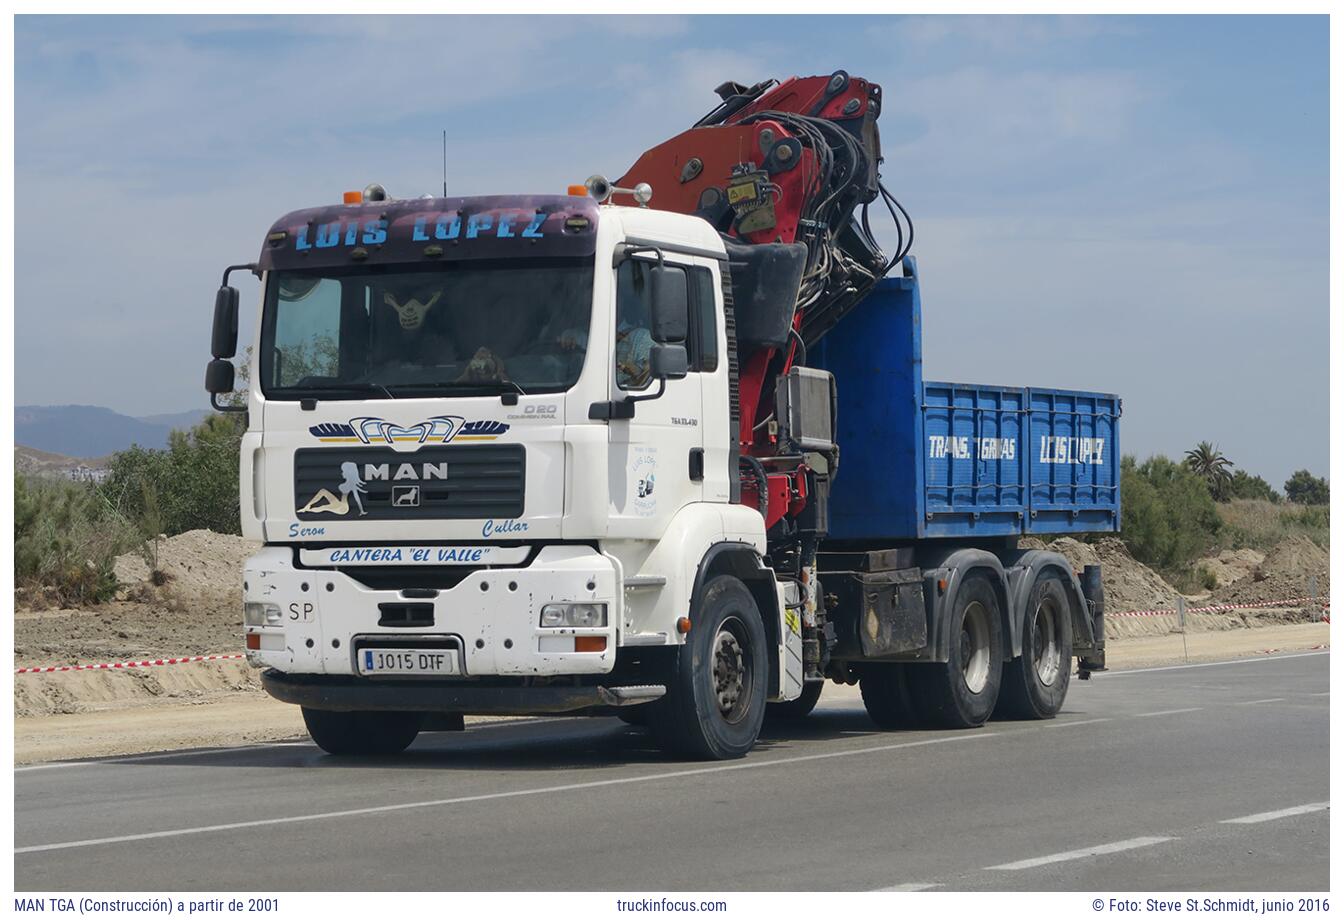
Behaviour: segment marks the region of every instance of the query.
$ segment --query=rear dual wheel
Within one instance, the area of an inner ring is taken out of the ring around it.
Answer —
[[[963,579],[958,588],[949,625],[950,640],[948,662],[913,666],[910,673],[912,695],[925,722],[948,728],[967,728],[980,726],[991,716],[998,699],[1002,674],[1003,650],[1002,621],[998,597],[988,578],[972,573]]]
[[[891,730],[915,727],[918,723],[918,714],[911,695],[909,675],[913,669],[911,665],[892,663],[867,664],[859,683],[862,700],[869,717],[882,729]]]
[[[1059,575],[1047,572],[1038,577],[1029,597],[1023,625],[1022,655],[1004,666],[1002,694],[994,716],[1023,719],[1052,719],[1061,709],[1069,687],[1072,658],[1072,628],[1065,586]]]

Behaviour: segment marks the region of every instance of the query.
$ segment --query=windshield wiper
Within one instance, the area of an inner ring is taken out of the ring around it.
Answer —
[[[412,393],[416,395],[464,391],[474,391],[478,395],[501,394],[506,404],[512,405],[517,404],[517,397],[527,395],[526,391],[514,381],[488,380],[484,381],[446,381],[397,384],[398,392],[394,391],[386,385],[375,381],[347,381],[333,385],[317,387],[293,387],[290,391],[301,391],[318,399],[327,398],[336,398],[336,394],[363,393],[379,392],[389,399],[400,399],[411,398]]]
[[[459,380],[455,381],[446,381],[430,384],[424,384],[425,388],[429,389],[453,391],[458,390],[475,390],[482,391],[487,394],[496,393],[501,393],[507,404],[516,404],[518,396],[527,396],[526,391],[516,382],[509,380],[496,380],[470,381]],[[511,396],[513,401],[508,401]]]
[[[286,395],[301,396],[318,400],[348,398],[350,394],[362,394],[373,392],[384,394],[387,399],[396,399],[400,398],[384,385],[376,382],[354,381],[346,381],[341,383],[317,386],[299,386],[287,387],[277,392],[277,396],[282,392]]]

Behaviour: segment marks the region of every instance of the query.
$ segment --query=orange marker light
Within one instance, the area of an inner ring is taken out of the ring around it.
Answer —
[[[589,193],[587,186],[582,184],[570,184],[567,188],[567,195],[572,196],[586,197]]]
[[[343,203],[348,205],[355,204],[361,204],[363,200],[363,196],[361,191],[346,191],[343,195]]]
[[[606,650],[607,641],[605,636],[580,636],[575,638],[575,652],[602,652]]]
[[[947,588],[947,584],[948,584],[946,579],[938,579],[937,586],[939,593],[944,593]]]
[[[245,638],[245,647],[250,650],[260,650],[260,634],[256,633],[248,633]]]
[[[685,634],[689,632],[691,628],[691,622],[689,618],[683,616],[677,620],[676,626],[679,633]]]

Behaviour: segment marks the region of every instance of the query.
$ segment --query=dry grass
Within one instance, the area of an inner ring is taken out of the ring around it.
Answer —
[[[1303,506],[1284,503],[1276,504],[1262,500],[1235,499],[1231,502],[1218,504],[1217,509],[1223,525],[1218,537],[1218,549],[1232,549],[1249,548],[1267,552],[1290,535],[1301,534],[1323,548],[1329,549],[1329,515],[1327,506]]]

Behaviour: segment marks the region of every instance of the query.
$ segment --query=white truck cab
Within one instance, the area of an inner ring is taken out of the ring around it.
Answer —
[[[769,642],[742,662],[743,647],[758,636],[726,634],[718,645],[724,694],[751,694],[753,741],[764,699],[795,699],[803,687],[796,615],[786,622],[785,591],[760,562],[766,551],[764,520],[756,509],[735,503],[737,419],[731,416],[732,338],[723,313],[725,244],[703,219],[638,207],[601,206],[588,196],[375,200],[290,214],[276,223],[256,268],[265,289],[255,338],[240,472],[242,531],[266,544],[243,571],[247,659],[266,670],[267,690],[343,724],[334,748],[360,747],[373,722],[358,713],[448,713],[594,711],[655,701],[667,691],[660,674],[639,679],[637,659],[684,645],[692,628],[691,598],[714,574],[738,572]],[[639,650],[615,681],[625,650]],[[217,347],[214,369],[232,350]]]

